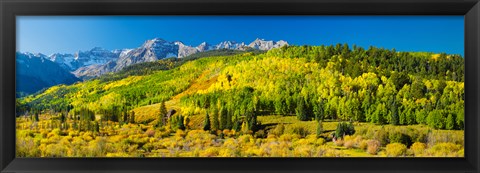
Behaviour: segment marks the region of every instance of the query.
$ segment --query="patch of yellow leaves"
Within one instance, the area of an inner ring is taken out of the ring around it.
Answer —
[[[144,77],[140,76],[131,76],[124,79],[117,81],[112,82],[108,84],[103,87],[104,90],[108,90],[114,88],[122,86],[126,86],[136,82],[142,79]]]

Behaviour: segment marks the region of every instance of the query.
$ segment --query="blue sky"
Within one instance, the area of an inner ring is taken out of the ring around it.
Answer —
[[[451,54],[464,54],[464,16],[459,16],[17,16],[17,51],[48,54],[57,53],[73,53],[80,50],[89,50],[94,47],[101,47],[111,50],[115,49],[139,47],[145,40],[157,37],[172,41],[181,41],[186,44],[195,46],[204,41],[214,44],[227,40],[249,43],[258,38],[263,38],[267,40],[284,40],[294,45],[328,45],[342,43],[355,44],[362,47],[374,46],[403,51],[445,52]]]

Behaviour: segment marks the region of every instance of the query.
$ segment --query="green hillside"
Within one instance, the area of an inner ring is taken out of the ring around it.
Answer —
[[[172,59],[162,60],[157,62],[138,64],[116,74],[112,74],[96,79],[67,86],[55,86],[39,94],[29,96],[18,100],[27,108],[35,110],[51,110],[59,112],[68,110],[73,113],[81,108],[87,108],[98,114],[118,114],[139,107],[171,100],[175,95],[183,94],[176,106],[182,110],[182,114],[191,115],[215,110],[223,111],[234,120],[251,114],[255,116],[261,114],[297,115],[301,120],[308,120],[322,118],[376,123],[381,124],[410,124],[425,123],[437,128],[447,129],[463,127],[463,118],[460,114],[463,110],[463,58],[454,55],[419,53],[409,53],[373,48],[366,50],[356,47],[350,49],[347,44],[335,46],[316,46],[287,47],[272,50],[264,54],[247,53],[228,56],[216,56],[205,58],[196,57],[180,61]],[[427,121],[430,117],[438,117],[442,122]],[[454,123],[447,126],[446,119],[454,119]],[[199,90],[194,89],[202,85]],[[181,93],[188,90],[188,94]]]

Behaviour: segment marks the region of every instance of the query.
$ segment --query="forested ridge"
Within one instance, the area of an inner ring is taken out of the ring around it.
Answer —
[[[220,74],[217,82],[208,89],[182,99],[183,104],[207,109],[214,112],[225,109],[226,119],[234,121],[243,116],[250,120],[249,115],[256,116],[260,113],[265,114],[296,115],[301,121],[331,119],[349,121],[369,122],[377,124],[409,125],[414,124],[425,124],[438,129],[463,129],[464,113],[464,107],[463,58],[457,55],[399,52],[371,47],[367,50],[355,46],[351,49],[346,45],[319,47],[303,46],[297,47],[293,46],[272,50],[261,56],[257,56],[252,60],[242,62],[224,69]],[[226,122],[235,125],[235,123]]]
[[[265,52],[222,50],[200,53],[181,59],[165,59],[154,62],[132,65],[118,72],[70,85],[58,85],[31,95],[17,99],[17,156],[22,157],[191,157],[238,157],[271,156],[282,157],[399,156],[451,156],[456,157],[464,155],[464,60],[461,56],[420,52],[403,52],[373,47],[366,49],[360,47],[338,44],[329,46],[286,46]]]
[[[228,56],[218,56],[203,58],[196,57],[180,61],[173,59],[161,60],[157,62],[139,64],[126,69],[119,73],[68,86],[56,86],[38,94],[18,99],[18,113],[24,113],[27,109],[31,112],[50,111],[76,114],[81,109],[86,109],[114,120],[120,121],[127,112],[136,107],[167,101],[188,88],[197,77],[217,79],[214,83],[206,89],[181,97],[182,115],[192,115],[206,111],[213,115],[218,114],[219,124],[214,124],[217,129],[239,129],[244,122],[254,131],[257,116],[264,114],[295,115],[301,121],[327,119],[399,125],[425,124],[438,129],[463,129],[464,113],[464,59],[458,55],[401,52],[373,47],[366,49],[360,47],[337,44],[330,46],[287,46],[260,54],[247,53]]]

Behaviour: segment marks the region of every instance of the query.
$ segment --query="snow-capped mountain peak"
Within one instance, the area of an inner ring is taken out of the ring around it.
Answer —
[[[152,38],[154,39],[147,40],[139,47],[131,49],[122,49],[108,50],[101,47],[95,47],[86,51],[78,51],[73,54],[53,54],[47,57],[43,55],[45,58],[58,64],[63,68],[73,73],[78,77],[82,77],[86,76],[93,77],[101,75],[105,73],[118,71],[129,65],[144,62],[150,62],[172,57],[181,58],[197,53],[212,50],[226,49],[241,50],[254,49],[263,50],[267,50],[288,45],[287,41],[281,40],[276,42],[258,38],[249,44],[229,40],[213,45],[206,42],[202,42],[197,46],[188,45],[180,41],[168,41],[161,38]]]
[[[221,42],[215,46],[215,49],[231,49],[240,50],[244,50],[245,46],[246,46],[244,42],[240,43],[238,43],[235,41],[224,41],[222,42]]]
[[[248,45],[248,46],[255,49],[264,50],[269,50],[275,48],[281,47],[287,45],[289,44],[286,41],[282,40],[280,40],[277,42],[271,40],[267,41],[263,39],[258,38]]]

